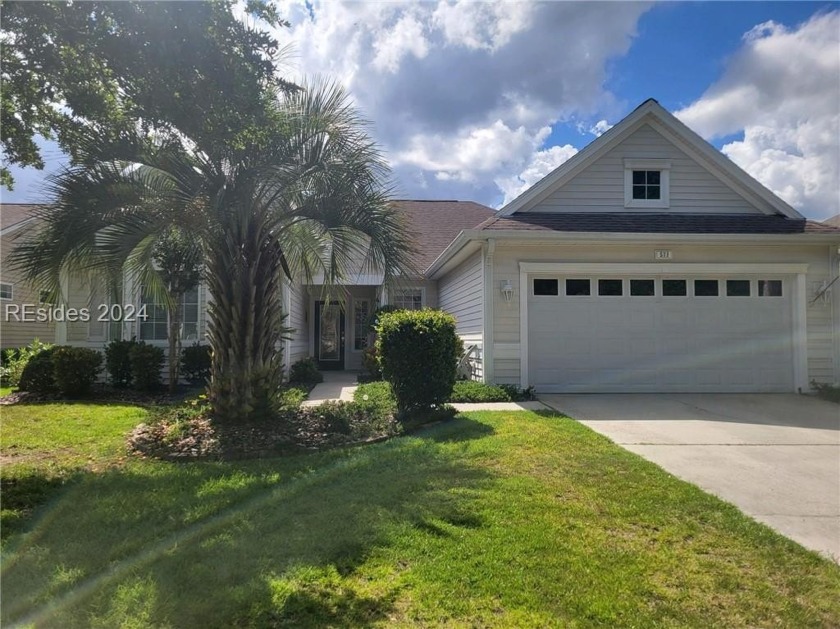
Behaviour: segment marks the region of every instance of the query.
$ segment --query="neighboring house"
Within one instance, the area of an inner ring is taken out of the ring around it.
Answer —
[[[39,289],[24,281],[21,274],[10,269],[7,259],[13,248],[16,238],[27,230],[35,228],[37,221],[33,213],[40,206],[29,204],[0,204],[0,348],[17,347],[30,344],[36,337],[45,342],[52,342],[55,337],[55,325],[49,321],[37,322],[37,310],[50,307],[42,301],[45,296]]]
[[[536,387],[541,392],[737,392],[806,391],[810,382],[840,382],[840,282],[836,282],[840,254],[840,228],[805,220],[797,211],[765,188],[651,99],[598,139],[498,212],[474,203],[449,201],[398,201],[416,233],[416,275],[383,287],[381,275],[358,274],[326,302],[318,281],[306,286],[294,283],[283,293],[289,325],[294,331],[284,350],[287,364],[312,355],[322,369],[361,369],[362,352],[369,340],[364,327],[372,310],[382,302],[410,308],[438,307],[455,315],[464,345],[474,349],[475,376],[486,381]],[[60,342],[97,346],[118,335],[166,344],[166,312],[150,306],[146,322],[114,324],[58,324],[55,336]],[[185,343],[204,337],[207,292],[201,287],[184,303]],[[80,305],[91,291],[75,280],[67,282],[66,293]],[[143,299],[127,284],[118,303],[137,304]],[[104,300],[94,292],[93,304]]]
[[[840,213],[823,221],[824,224],[834,227],[840,228]]]

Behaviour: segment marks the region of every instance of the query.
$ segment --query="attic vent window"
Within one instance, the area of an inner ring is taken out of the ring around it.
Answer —
[[[624,159],[625,177],[625,208],[669,208],[670,161],[657,159]]]

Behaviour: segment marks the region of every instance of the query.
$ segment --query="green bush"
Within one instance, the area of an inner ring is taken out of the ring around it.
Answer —
[[[816,392],[818,396],[826,400],[840,404],[840,386],[815,382],[817,381],[811,380],[811,386]]]
[[[46,343],[42,343],[39,339],[35,339],[28,346],[3,350],[0,360],[0,377],[6,385],[14,387],[19,385],[24,369],[31,358],[43,351],[50,349],[53,345]]]
[[[381,380],[382,374],[379,362],[378,352],[374,344],[363,351],[362,360],[363,367],[368,373],[371,380]]]
[[[184,378],[192,385],[205,384],[210,379],[212,357],[210,345],[201,345],[197,344],[187,347],[182,350],[181,359],[181,372]]]
[[[385,415],[392,414],[396,411],[396,401],[389,383],[384,381],[378,381],[359,385],[354,392],[354,401],[361,407],[377,413]]]
[[[137,345],[137,341],[133,340],[113,340],[105,348],[105,354],[106,370],[108,374],[110,383],[115,387],[120,388],[126,388],[131,386],[133,377],[130,354],[133,347]]]
[[[505,389],[499,386],[487,384],[475,381],[459,381],[455,383],[449,402],[458,403],[477,403],[510,402],[514,399]]]
[[[289,380],[290,384],[295,384],[314,385],[323,382],[323,376],[318,369],[316,364],[313,358],[309,357],[299,360],[290,366]]]
[[[302,403],[308,396],[308,392],[306,389],[294,387],[289,387],[281,390],[277,395],[277,404],[281,412],[289,411],[298,409]]]
[[[395,312],[399,310],[395,305],[386,304],[378,307],[372,312],[368,320],[367,325],[369,333],[378,333],[378,327],[381,316],[388,313]]]
[[[301,408],[297,414],[296,421],[302,425],[307,426],[308,430],[323,434],[329,442],[329,435],[344,435],[346,441],[357,441],[395,433],[395,428],[390,415],[384,415],[373,412],[354,402],[328,401],[316,406]]]
[[[23,391],[34,393],[50,393],[56,391],[56,386],[52,356],[55,348],[52,347],[44,349],[29,357],[20,377],[18,384],[18,388]]]
[[[136,343],[129,352],[133,382],[136,389],[148,391],[158,389],[161,384],[161,376],[165,355],[163,349],[141,341]]]
[[[65,346],[60,346],[53,349],[52,356],[55,383],[60,393],[65,396],[72,398],[88,394],[101,369],[102,361],[102,354],[98,351],[89,348]]]
[[[417,311],[399,311],[383,314],[378,324],[376,345],[384,378],[390,383],[397,401],[397,407],[400,415],[422,409],[426,409],[445,403],[451,394],[456,378],[458,360],[463,350],[463,345],[456,333],[456,321],[452,315],[439,311],[426,309]]]

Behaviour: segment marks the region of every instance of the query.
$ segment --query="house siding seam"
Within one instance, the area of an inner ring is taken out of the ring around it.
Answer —
[[[740,195],[718,179],[649,125],[645,124],[589,167],[529,211],[534,212],[591,212],[696,213],[716,214],[755,213],[760,211]],[[670,159],[670,207],[666,209],[634,208],[625,208],[624,177],[624,159]]]
[[[467,350],[472,345],[477,345],[479,349],[479,356],[472,360],[474,378],[479,379],[484,376],[482,363],[484,318],[483,299],[484,288],[483,283],[484,278],[481,251],[474,254],[438,281],[438,306],[456,318],[456,329]]]

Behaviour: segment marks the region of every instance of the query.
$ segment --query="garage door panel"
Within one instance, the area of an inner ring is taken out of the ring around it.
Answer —
[[[529,363],[530,383],[545,392],[627,391],[791,391],[793,377],[792,312],[788,290],[783,297],[759,297],[753,289],[749,297],[725,296],[725,278],[720,279],[722,295],[718,297],[662,297],[660,282],[655,297],[613,296],[530,298],[528,315]],[[561,294],[565,284],[560,277]]]

